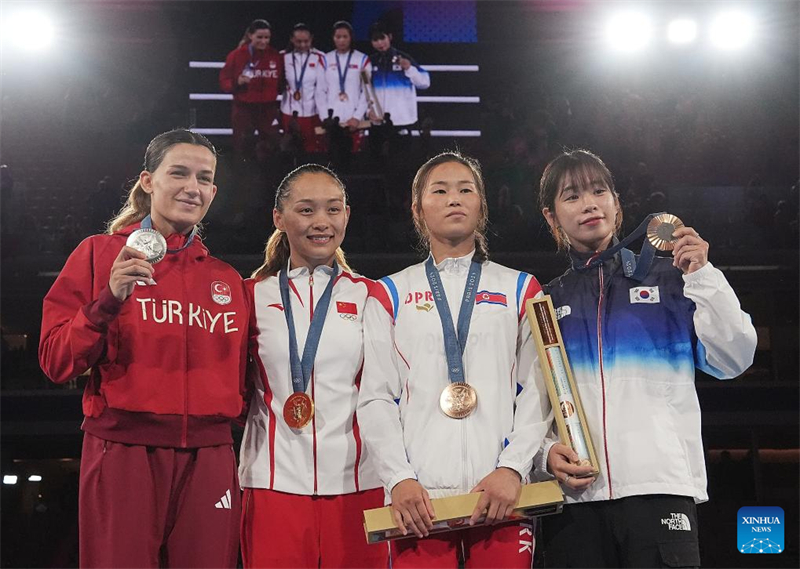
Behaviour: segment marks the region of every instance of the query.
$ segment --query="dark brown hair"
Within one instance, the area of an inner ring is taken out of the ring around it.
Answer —
[[[207,148],[216,158],[217,154],[215,147],[205,136],[185,129],[175,129],[158,135],[150,142],[146,150],[144,159],[143,170],[152,173],[160,166],[169,150],[177,144],[192,144]],[[131,189],[125,204],[118,214],[113,217],[107,224],[107,233],[111,234],[129,225],[140,221],[150,213],[151,207],[151,199],[141,186],[141,182],[138,179]]]
[[[621,227],[623,218],[618,195],[615,188],[612,174],[601,159],[593,153],[583,148],[564,152],[551,161],[545,168],[540,183],[538,201],[539,210],[542,211],[546,208],[555,215],[555,204],[565,176],[577,181],[580,185],[589,184],[591,180],[600,179],[612,193],[618,208],[615,224],[614,233],[618,232]],[[551,226],[550,231],[560,249],[567,249],[569,245],[568,237],[562,232]]]
[[[430,159],[418,169],[412,184],[412,210],[415,229],[420,241],[420,247],[427,252],[430,246],[429,232],[421,217],[421,200],[431,172],[436,167],[442,164],[453,162],[459,163],[470,169],[480,198],[480,213],[475,233],[476,256],[481,260],[487,260],[489,256],[486,228],[488,223],[488,207],[484,182],[480,164],[477,160],[463,155],[457,151],[446,151]]]
[[[263,264],[252,273],[251,277],[258,280],[262,280],[267,277],[276,275],[279,271],[285,268],[291,253],[290,245],[286,233],[276,228],[267,242],[265,249],[265,259]],[[346,205],[347,197],[345,187],[342,181],[332,170],[321,165],[310,163],[298,167],[285,176],[277,188],[275,196],[275,209],[282,213],[286,199],[289,197],[296,181],[305,174],[322,173],[330,176],[341,189]],[[352,272],[346,260],[344,252],[341,248],[337,248],[335,254],[335,260],[342,270]]]

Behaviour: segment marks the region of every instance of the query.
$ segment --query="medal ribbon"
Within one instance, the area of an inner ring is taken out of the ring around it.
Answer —
[[[305,60],[302,66],[300,75],[298,80],[296,65],[295,54],[296,53],[292,52],[292,58],[293,68],[295,80],[295,91],[302,92],[302,85],[308,62],[310,58],[311,52],[309,51]]]
[[[621,251],[623,266],[625,276],[639,282],[643,281],[649,271],[650,267],[655,256],[656,249],[647,238],[643,241],[638,263],[632,251],[624,248],[646,233],[648,225],[653,218],[665,212],[649,214],[640,224],[637,228],[621,241],[592,258],[584,265],[575,268],[580,271],[590,269],[602,264]]]
[[[289,287],[288,268],[279,272],[279,287],[289,334],[289,353],[293,392],[305,392],[309,384],[314,363],[331,298],[334,284],[338,274],[338,265],[334,260],[332,273],[330,280],[318,302],[311,321],[306,340],[301,361],[298,354],[297,339],[292,310]]]
[[[344,73],[342,73],[341,64],[339,59],[338,52],[335,53],[337,64],[337,70],[339,81],[340,89],[340,93],[345,93],[345,82],[349,67],[353,50],[351,49],[348,54],[346,63]]]
[[[444,339],[444,347],[448,365],[448,376],[451,383],[461,382],[465,384],[465,377],[463,367],[463,354],[465,350],[472,314],[475,303],[475,295],[480,279],[482,268],[481,264],[473,260],[468,273],[457,324],[457,332],[453,326],[453,320],[438,270],[435,266],[432,254],[425,263],[426,274],[441,322]]]
[[[167,249],[167,253],[174,254],[172,253],[177,253],[187,248],[192,243],[194,239],[197,234],[198,230],[197,226],[195,225],[192,230],[184,245],[177,249]],[[151,216],[149,213],[141,222],[141,228],[148,229],[152,229],[152,221]]]
[[[253,69],[257,68],[260,62],[260,59],[253,62],[253,58],[255,54],[255,50],[251,42],[249,45],[248,43],[248,50],[250,55],[250,59],[248,63]]]

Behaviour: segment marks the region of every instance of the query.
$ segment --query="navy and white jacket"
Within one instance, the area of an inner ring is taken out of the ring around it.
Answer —
[[[411,56],[391,46],[386,52],[375,52],[370,57],[371,80],[377,100],[383,113],[390,113],[391,122],[396,126],[407,126],[416,123],[418,119],[416,89],[427,89],[430,85],[430,76]],[[411,60],[411,65],[407,70],[403,70],[400,64],[393,61],[396,56]]]
[[[722,273],[710,263],[686,276],[673,266],[671,258],[655,258],[646,279],[640,283],[625,277],[618,255],[603,265],[585,270],[589,256],[571,252],[572,268],[543,288],[551,295],[596,452],[600,470],[599,478],[581,493],[564,487],[567,503],[605,500],[637,495],[662,494],[689,496],[699,503],[708,500],[706,472],[701,435],[701,412],[694,383],[696,368],[720,379],[735,378],[751,365],[756,345],[756,334],[749,315],[742,311],[737,297]],[[553,478],[546,470],[547,453],[558,437],[553,432],[535,459],[537,479]]]

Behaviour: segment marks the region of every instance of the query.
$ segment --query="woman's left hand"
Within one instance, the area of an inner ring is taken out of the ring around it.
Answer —
[[[682,227],[674,232],[673,237],[677,238],[672,254],[674,258],[673,265],[681,269],[684,274],[690,274],[706,265],[708,261],[708,256],[709,244],[700,237],[696,230],[690,227]]]
[[[514,470],[504,467],[499,467],[480,481],[471,491],[482,493],[469,521],[469,525],[474,525],[486,510],[485,524],[490,525],[502,521],[510,516],[519,501],[521,490],[521,482],[520,475]]]

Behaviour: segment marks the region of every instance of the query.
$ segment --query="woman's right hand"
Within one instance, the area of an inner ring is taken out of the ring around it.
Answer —
[[[391,509],[395,522],[404,536],[408,534],[409,529],[419,538],[428,536],[430,531],[433,527],[433,519],[435,515],[428,493],[423,486],[413,479],[405,479],[394,486],[391,491]]]
[[[576,452],[564,444],[556,443],[550,449],[547,460],[548,470],[559,482],[573,490],[577,491],[581,491],[588,487],[595,479],[591,474],[593,470],[591,466],[578,466],[579,457]]]
[[[121,302],[127,299],[132,293],[137,281],[149,281],[153,276],[154,270],[152,265],[146,261],[144,253],[130,247],[124,246],[113,263],[111,269],[109,281],[109,287],[113,295]]]
[[[248,75],[241,74],[238,78],[237,82],[239,86],[247,84],[251,81],[251,77],[247,76]]]

